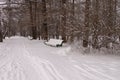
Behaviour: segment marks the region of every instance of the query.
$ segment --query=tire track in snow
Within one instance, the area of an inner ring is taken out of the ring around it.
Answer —
[[[85,64],[82,65],[87,68],[98,75],[103,77],[108,80],[114,80],[116,79],[112,77],[101,72],[99,71],[95,71],[97,70]]]
[[[48,71],[49,75],[52,75],[50,76],[54,78],[54,80],[63,80],[59,74],[57,73],[59,72],[56,72],[55,68],[49,64],[43,64],[43,66],[47,73]]]
[[[42,80],[67,80],[61,76],[57,71],[53,65],[48,61],[44,59],[40,59],[40,58],[35,56],[31,56],[29,50],[28,52],[25,46],[25,43],[24,45],[24,50],[26,54],[27,55],[23,55],[29,58],[28,59],[30,60],[31,64],[33,64],[33,67],[37,70],[38,74],[43,75],[43,77],[46,78]],[[42,72],[42,73],[41,74],[41,72]],[[47,77],[48,77],[48,78],[47,79]]]
[[[97,71],[89,66],[85,64],[83,64],[83,66],[74,65],[75,68],[86,75],[88,77],[92,79],[90,80],[102,80],[100,79],[105,80],[116,80],[114,78],[102,73]],[[86,69],[85,70],[85,68],[86,68]]]
[[[20,50],[15,47],[15,44],[11,44],[10,42],[6,42],[3,46],[3,50],[0,56],[0,80],[26,80],[25,77],[25,75],[22,69],[23,68],[21,68],[19,63],[15,61],[15,57],[18,57],[14,54],[16,53],[20,51]],[[14,52],[15,49],[19,50]]]
[[[75,65],[73,66],[87,77],[91,79],[92,80],[100,80],[102,79],[98,77],[93,74],[92,74],[86,70],[81,67],[77,65]]]
[[[7,46],[5,49],[7,49],[4,55],[4,58],[0,60],[3,60],[1,61],[0,61],[1,65],[0,63],[0,80],[67,80],[61,76],[57,71],[53,65],[48,61],[43,59],[41,59],[38,57],[36,57],[29,54],[31,53],[27,51],[25,46],[24,41],[14,40],[13,42],[9,41],[8,45]]]
[[[25,80],[24,76],[25,78],[24,74],[19,66],[20,65],[18,65],[15,63],[11,62],[7,64],[1,69],[0,70],[1,71],[2,71],[0,75],[0,80]]]

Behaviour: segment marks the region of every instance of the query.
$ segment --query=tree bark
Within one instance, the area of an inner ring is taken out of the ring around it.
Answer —
[[[37,39],[37,34],[36,21],[36,2],[29,1],[30,7],[30,19],[31,27],[32,39]],[[33,3],[34,3],[34,4],[33,5]],[[33,10],[33,8],[34,8],[34,9]]]
[[[3,34],[2,34],[2,30],[0,29],[0,42],[3,42]],[[1,25],[0,25],[1,26]],[[1,27],[0,27],[1,28]]]
[[[93,48],[97,49],[98,47],[98,38],[99,34],[98,36],[99,32],[98,33],[99,29],[99,0],[94,0],[94,6],[93,4],[94,10],[94,14],[93,23],[94,31],[92,39],[94,40],[92,40],[93,44],[92,43]]]
[[[62,6],[61,5],[62,9],[61,12],[62,10],[62,20],[61,18],[62,26],[61,24],[62,32],[62,40],[65,42],[67,42],[66,35],[66,1],[68,0],[62,0],[62,4],[61,2]]]
[[[1,19],[0,21],[0,42],[3,42],[3,36],[1,26]],[[0,12],[0,16],[1,18],[1,14]]]
[[[74,13],[75,5],[75,0],[72,0],[72,19],[73,17],[72,23],[72,27],[74,27],[74,17],[75,11]],[[74,37],[73,33],[74,35],[74,30],[72,28],[70,40],[72,42],[74,41]]]
[[[44,40],[48,40],[48,30],[47,17],[47,11],[46,4],[46,0],[42,0],[42,15],[43,19],[42,28],[42,36]]]
[[[90,0],[86,0],[85,5],[85,21],[84,25],[85,23],[85,28],[83,42],[83,47],[88,47],[88,43],[89,31],[89,26],[90,20],[89,22],[90,14],[90,3],[91,1]]]

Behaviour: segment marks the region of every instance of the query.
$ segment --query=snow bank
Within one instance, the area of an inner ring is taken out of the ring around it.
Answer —
[[[90,46],[87,48],[82,47],[82,43],[80,42],[75,42],[75,43],[71,45],[71,50],[70,51],[74,54],[85,54],[98,55],[120,55],[120,44],[114,44],[113,47],[112,47],[108,49],[103,47],[100,49],[94,49]]]
[[[66,47],[68,48],[64,48],[57,51],[57,54],[64,56],[70,55],[69,54],[71,51],[71,47]]]

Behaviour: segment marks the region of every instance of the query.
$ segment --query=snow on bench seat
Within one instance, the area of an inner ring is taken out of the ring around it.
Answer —
[[[62,46],[63,40],[57,39],[51,39],[47,42],[45,42],[46,45],[55,46],[55,47]]]

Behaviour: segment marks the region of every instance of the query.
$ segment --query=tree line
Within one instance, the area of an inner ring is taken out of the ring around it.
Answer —
[[[55,38],[64,40],[64,42],[69,42],[73,43],[75,40],[82,41],[83,47],[87,47],[91,45],[93,48],[97,49],[103,47],[109,48],[109,44],[112,43],[118,43],[116,42],[119,38],[120,41],[120,1],[118,0],[20,0],[22,1],[16,0],[7,0],[6,5],[6,6],[2,8],[1,13],[5,15],[6,16],[1,19],[0,39],[2,42],[2,37],[5,36],[12,36],[18,34],[22,36],[32,36],[33,39],[37,39],[37,38],[45,40],[49,40],[51,38]]]

